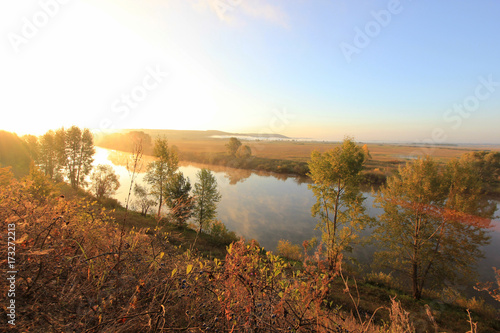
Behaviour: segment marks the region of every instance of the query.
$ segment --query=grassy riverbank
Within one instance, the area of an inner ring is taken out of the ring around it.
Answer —
[[[370,319],[382,332],[393,319],[389,310],[392,304],[390,298],[394,298],[401,302],[402,309],[408,311],[407,318],[412,322],[416,332],[423,332],[438,326],[440,332],[465,332],[470,329],[470,319],[478,325],[478,332],[499,332],[500,328],[498,320],[500,313],[481,299],[468,299],[457,294],[451,294],[447,295],[428,292],[422,300],[414,300],[397,281],[388,275],[376,274],[360,275],[347,268],[343,273],[344,277],[337,276],[332,282],[329,294],[326,298],[327,302],[331,302],[337,313],[348,317],[353,314],[353,317],[346,321],[345,327],[349,327],[354,331],[361,328],[360,323],[368,323]],[[126,212],[124,208],[112,200],[108,200],[105,205],[115,210],[111,213],[118,228],[123,220],[129,232],[135,230],[150,230],[149,235],[155,237],[161,234],[166,235],[167,242],[176,249],[177,254],[181,255],[187,251],[208,260],[218,260],[224,263],[227,255],[229,242],[217,238],[205,233],[200,234],[193,249],[192,245],[196,237],[196,231],[187,226],[179,226],[164,220],[160,221],[153,215],[143,216],[136,212]],[[64,183],[59,186],[67,196],[75,198],[79,197],[92,198],[86,192],[80,191],[76,192]],[[287,263],[289,272],[305,270],[302,261],[290,260],[285,256],[281,258]],[[163,227],[155,230],[159,223]],[[471,312],[471,318],[467,313],[468,308]]]

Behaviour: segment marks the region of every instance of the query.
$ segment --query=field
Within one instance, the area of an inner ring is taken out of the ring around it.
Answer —
[[[426,154],[443,161],[458,157],[467,152],[485,150],[500,151],[500,145],[474,145],[440,146],[427,146],[395,144],[367,143],[372,159],[376,161],[400,161],[409,159],[413,156],[423,155]],[[330,142],[288,141],[248,141],[242,140],[243,144],[249,145],[252,149],[253,155],[264,158],[288,160],[306,162],[309,158],[312,151],[317,150],[321,152],[337,147],[340,143]],[[228,140],[224,139],[201,138],[201,137],[194,138],[174,136],[170,137],[167,136],[170,145],[174,145],[178,147],[179,151],[189,153],[212,152],[214,153],[227,151],[225,146]]]
[[[323,152],[336,147],[341,143],[334,142],[279,140],[285,136],[277,136],[277,140],[245,140],[244,136],[252,136],[252,134],[245,134],[229,133],[218,131],[157,130],[145,129],[131,129],[120,131],[126,133],[131,131],[142,132],[150,136],[152,140],[159,137],[166,138],[171,146],[176,146],[181,153],[193,154],[204,153],[219,153],[226,152],[226,145],[230,136],[236,136],[246,145],[251,146],[253,155],[260,158],[286,160],[300,162],[307,162],[313,150]],[[500,145],[455,145],[427,146],[412,144],[366,143],[374,161],[385,162],[401,162],[409,159],[413,156],[424,155],[426,154],[443,161],[458,157],[467,152],[485,150],[500,151]],[[223,136],[228,138],[214,138],[214,136]],[[359,142],[362,146],[365,142]]]
[[[397,164],[416,157],[417,156],[429,155],[441,161],[445,162],[453,158],[457,158],[466,153],[473,151],[487,150],[500,151],[500,145],[492,146],[477,146],[473,145],[467,146],[424,146],[392,144],[366,143],[372,157],[373,163],[380,162],[383,164]],[[287,160],[302,162],[308,161],[312,151],[316,150],[322,152],[337,147],[339,143],[328,142],[274,141],[241,141],[251,147],[253,155],[260,158]],[[174,138],[169,140],[169,144],[176,146],[182,153],[212,153],[225,152],[226,139],[193,139],[195,140]]]

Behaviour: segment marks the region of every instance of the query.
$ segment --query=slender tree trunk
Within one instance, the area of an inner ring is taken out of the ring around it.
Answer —
[[[157,218],[158,216],[158,222],[161,217],[161,211],[163,200],[163,191],[164,191],[163,187],[164,179],[163,174],[160,174],[159,195],[159,204]]]
[[[330,261],[330,269],[332,272],[337,264],[338,258],[338,250],[336,243],[337,224],[338,216],[338,211],[340,203],[341,183],[339,178],[337,186],[337,194],[335,200],[335,204],[333,222],[333,235],[331,236],[332,242],[332,257]]]
[[[205,188],[203,187],[202,191],[202,195],[200,207],[199,219],[200,229],[200,233],[202,230],[203,223],[204,217],[204,199],[205,193],[204,195]]]
[[[418,278],[418,272],[419,248],[418,244],[419,230],[420,218],[421,217],[417,216],[415,225],[414,238],[413,250],[412,267],[412,275],[413,297],[416,299],[420,299],[421,295],[421,293],[419,289]]]
[[[331,252],[333,247],[332,240],[331,230],[329,216],[329,210],[326,198],[325,199],[326,195],[324,195],[322,199],[323,199],[323,203],[325,212],[326,223],[328,236],[328,243],[329,241],[328,248],[328,255],[329,265],[330,271],[332,268],[332,263]]]
[[[71,186],[76,189],[77,187],[75,176],[76,168],[76,154],[75,150],[77,149],[74,149],[73,156],[71,164],[71,168],[70,172],[71,178]]]
[[[160,193],[159,201],[159,205],[157,217],[160,218],[161,216],[162,199],[162,195]]]
[[[123,219],[123,222],[121,226],[120,237],[120,241],[118,250],[118,254],[116,268],[117,266],[118,275],[120,276],[121,269],[120,262],[121,264],[121,259],[123,243],[123,237],[125,233],[125,224],[128,216],[130,199],[132,193],[132,189],[135,181],[136,175],[140,168],[140,163],[143,155],[142,146],[142,141],[140,141],[139,144],[135,145],[133,153],[132,152],[133,165],[130,167],[127,161],[127,171],[128,171],[131,183],[130,183],[128,195],[126,200],[125,215]]]
[[[80,155],[79,157],[77,167],[78,165],[78,170],[76,176],[76,187],[79,187],[80,177],[80,171],[82,167],[83,161],[83,143],[80,151]]]
[[[420,299],[420,295],[418,283],[418,265],[415,261],[413,262],[412,271],[413,297],[416,299]]]

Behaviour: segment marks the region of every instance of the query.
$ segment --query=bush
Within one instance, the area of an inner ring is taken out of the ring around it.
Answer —
[[[462,307],[470,310],[477,313],[480,313],[482,316],[490,318],[496,318],[497,312],[494,307],[490,305],[485,303],[484,299],[477,299],[475,296],[470,299],[465,298],[461,297],[454,302],[458,305]]]
[[[363,174],[363,178],[362,182],[365,184],[370,185],[374,185],[379,186],[385,184],[387,180],[387,176],[384,173],[375,171],[368,171],[364,173]]]
[[[105,207],[109,209],[115,209],[121,206],[118,200],[113,198],[107,197],[105,197],[99,200],[99,202]]]
[[[220,301],[221,311],[223,315],[216,327],[226,331],[232,331],[243,332],[247,331],[264,332],[333,332],[336,328],[340,333],[346,322],[330,309],[324,306],[332,279],[326,275],[314,273],[318,267],[306,267],[307,272],[303,274],[297,272],[296,278],[291,278],[287,273],[288,265],[280,258],[269,252],[262,254],[262,250],[253,240],[247,245],[241,240],[230,245],[226,259],[221,271],[216,276],[218,288],[217,297]]]
[[[281,257],[297,261],[300,261],[302,258],[302,254],[301,247],[298,245],[293,245],[287,240],[279,240],[278,243],[277,248],[277,252]]]
[[[223,244],[227,244],[228,245],[233,242],[238,241],[239,238],[236,236],[235,232],[231,231],[229,231],[225,225],[219,220],[214,220],[211,224],[209,228],[209,234],[215,238],[218,241]]]
[[[371,284],[378,286],[383,286],[389,288],[399,289],[399,287],[397,283],[391,274],[386,274],[382,272],[372,272],[367,274],[365,278],[365,282]]]

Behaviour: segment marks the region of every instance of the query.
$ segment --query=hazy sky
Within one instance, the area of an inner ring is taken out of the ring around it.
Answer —
[[[274,132],[290,136],[338,140],[349,134],[359,140],[500,143],[500,2],[489,0],[471,1],[443,0],[437,1],[273,0],[24,0],[0,2],[0,109],[2,113],[0,129],[38,134],[63,126],[76,125],[95,129],[116,128],[214,129],[234,132]]]

